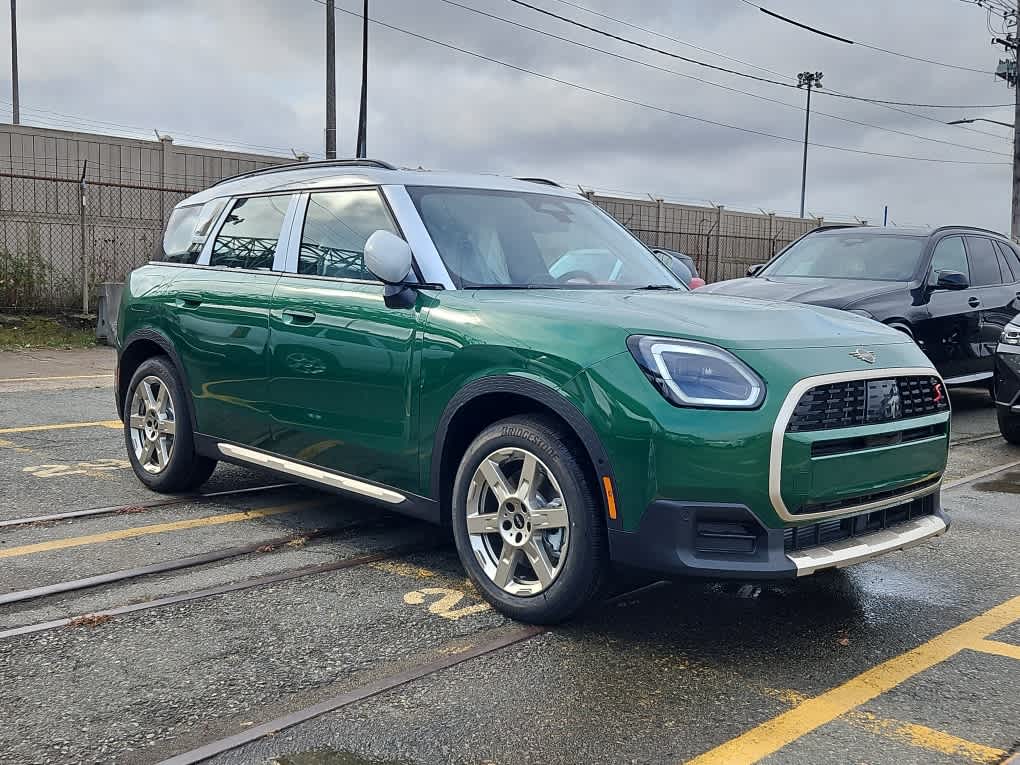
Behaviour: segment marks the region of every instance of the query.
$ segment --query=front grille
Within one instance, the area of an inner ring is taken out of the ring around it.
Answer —
[[[789,528],[784,530],[784,547],[787,552],[802,550],[876,532],[903,524],[914,518],[934,514],[936,498],[934,494],[917,498],[897,506],[845,518],[825,521],[795,528]]]
[[[847,438],[815,441],[811,446],[811,457],[833,456],[866,449],[886,446],[890,446],[933,438],[946,435],[947,429],[947,422],[937,424],[880,434]]]
[[[936,475],[931,478],[894,489],[868,493],[834,501],[804,504],[791,512],[798,514],[811,514],[825,512],[834,512],[842,509],[884,500],[937,485],[941,479],[941,475]]]
[[[876,380],[853,380],[816,386],[805,392],[796,406],[787,427],[787,432],[802,432],[851,427],[918,417],[949,410],[948,398],[939,379],[933,376],[902,376]]]

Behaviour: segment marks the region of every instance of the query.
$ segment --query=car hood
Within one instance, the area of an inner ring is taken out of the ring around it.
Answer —
[[[507,341],[539,349],[573,347],[585,355],[623,348],[626,337],[635,334],[658,335],[706,341],[733,350],[747,350],[901,344],[909,341],[905,336],[874,321],[847,312],[786,302],[761,300],[703,293],[701,289],[691,292],[572,290],[494,290],[470,292],[453,291],[437,293],[439,304],[430,311],[429,323],[451,323],[498,335]]]
[[[744,278],[715,283],[699,289],[700,292],[806,303],[834,308],[843,308],[864,299],[887,293],[907,290],[907,285],[895,282],[883,282],[867,280],[831,279],[804,277],[759,277],[755,278]]]

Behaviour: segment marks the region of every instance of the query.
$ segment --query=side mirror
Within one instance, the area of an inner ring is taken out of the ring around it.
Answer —
[[[967,289],[970,287],[969,277],[961,272],[946,270],[937,271],[937,278],[933,289],[942,290],[948,290],[957,291]]]
[[[765,264],[754,264],[747,268],[746,275],[749,277],[753,277],[763,268]]]
[[[412,264],[412,252],[407,242],[390,232],[383,230],[377,230],[367,240],[364,249],[364,260],[366,268],[374,275],[389,286],[402,284],[410,272]]]

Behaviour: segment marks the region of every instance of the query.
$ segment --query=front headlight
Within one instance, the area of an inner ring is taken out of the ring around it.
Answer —
[[[1004,330],[1000,338],[1001,343],[1009,345],[1016,345],[1020,346],[1020,329],[1012,326],[1007,326]]]
[[[761,404],[765,395],[765,384],[755,372],[734,355],[719,347],[701,342],[651,336],[631,336],[627,342],[630,351],[648,378],[664,397],[674,405],[686,407],[753,409]]]

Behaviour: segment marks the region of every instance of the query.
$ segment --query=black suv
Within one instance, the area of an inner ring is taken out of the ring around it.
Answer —
[[[790,244],[768,263],[748,268],[748,277],[709,285],[699,291],[799,302],[847,310],[895,327],[914,338],[949,384],[992,383],[995,350],[1004,328],[1020,311],[1020,254],[1007,238],[987,230],[958,226],[922,230],[899,228],[833,226],[816,229]]]

